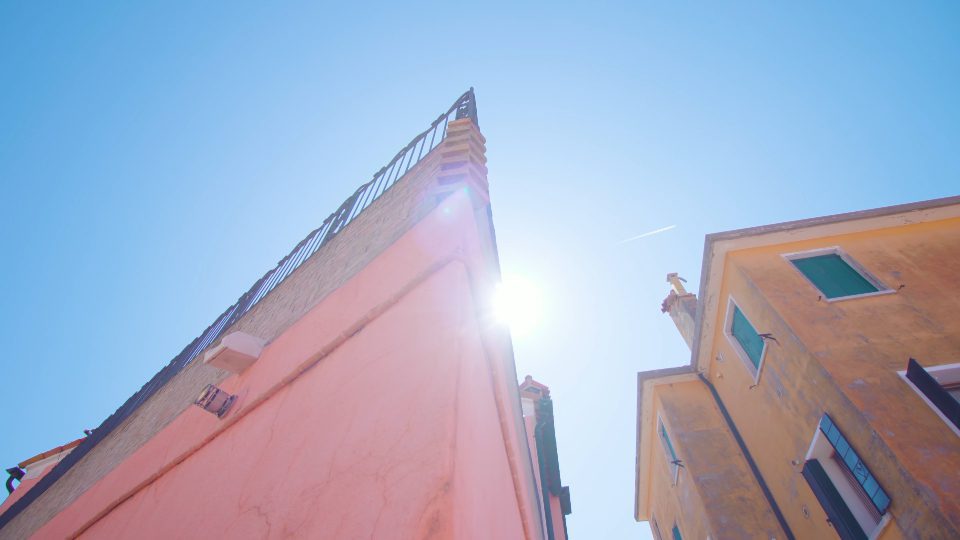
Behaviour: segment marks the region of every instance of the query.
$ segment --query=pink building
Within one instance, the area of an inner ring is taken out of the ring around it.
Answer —
[[[0,508],[0,538],[427,538],[566,539],[565,516],[570,513],[569,491],[561,485],[549,389],[528,377],[518,388],[510,336],[491,316],[491,293],[500,275],[487,186],[484,139],[478,128],[472,89],[419,135],[139,391],[86,438],[36,456],[8,470],[14,490]]]

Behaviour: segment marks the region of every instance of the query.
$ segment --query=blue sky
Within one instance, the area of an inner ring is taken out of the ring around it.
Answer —
[[[96,426],[465,89],[476,86],[481,127],[487,139],[491,192],[503,271],[538,283],[548,310],[537,329],[514,340],[518,369],[551,386],[555,401],[562,473],[573,497],[572,538],[647,538],[649,528],[632,520],[636,371],[686,363],[689,353],[658,305],[668,290],[664,275],[675,270],[696,285],[705,233],[957,194],[960,181],[960,15],[956,4],[806,3],[801,8],[760,3],[717,6],[602,2],[588,7],[556,3],[350,5],[307,3],[66,3],[53,7],[34,3],[0,5],[0,284],[0,337],[6,348],[0,363],[6,379],[0,409],[0,464],[5,468]],[[630,242],[621,240],[671,225],[676,228]]]

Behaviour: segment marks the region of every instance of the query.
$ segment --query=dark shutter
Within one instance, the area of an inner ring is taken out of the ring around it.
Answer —
[[[875,292],[879,289],[852,267],[838,254],[825,255],[794,259],[791,261],[797,269],[807,277],[829,299]]]
[[[759,335],[753,326],[738,307],[734,306],[733,320],[731,326],[731,332],[751,361],[755,368],[759,369],[764,346],[764,341]]]
[[[909,358],[906,376],[955,427],[960,428],[960,403],[947,392],[934,377],[929,374],[916,360]]]
[[[850,510],[818,461],[814,459],[806,462],[802,471],[802,475],[807,481],[815,495],[827,514],[831,524],[842,540],[867,540],[867,536],[862,529]]]

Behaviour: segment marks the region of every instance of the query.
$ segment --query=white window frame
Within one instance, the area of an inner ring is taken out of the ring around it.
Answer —
[[[795,271],[820,294],[823,300],[829,303],[854,299],[891,294],[897,291],[890,288],[849,255],[838,245],[810,250],[780,254]],[[791,262],[794,260],[803,259],[832,254],[837,254],[849,266],[875,287],[877,291],[834,298],[829,298],[802,272]]]
[[[927,367],[922,368],[943,386],[945,384],[953,384],[960,383],[960,363],[949,364]],[[927,397],[913,382],[906,377],[906,370],[897,371],[897,373],[903,380],[952,431],[960,438],[960,431]]]
[[[840,466],[835,464],[832,454],[835,450],[820,428],[818,422],[815,432],[804,460],[818,459],[827,475],[851,511],[854,512],[856,506],[860,506],[869,513],[868,500],[865,495],[861,496],[862,486],[850,480],[844,472],[839,470]],[[890,520],[891,513],[889,508],[880,517],[872,531],[866,531],[869,540],[876,540],[884,530]],[[823,455],[824,444],[831,454]],[[858,517],[858,522],[862,527],[862,523]],[[848,497],[854,501],[853,505]]]
[[[667,442],[663,438],[663,432],[668,437],[670,445],[676,453],[673,439],[669,439],[669,430],[658,413],[657,420],[657,435],[660,440],[660,445],[663,451],[666,463],[670,469],[670,474],[673,486],[677,486],[679,479],[679,472],[680,468],[679,464],[672,462],[675,460],[680,461],[679,456],[672,456],[668,453]]]
[[[752,375],[754,384],[758,384],[763,366],[764,366],[768,348],[768,341],[764,339],[759,362],[755,367],[749,356],[732,333],[734,307],[739,309],[744,315],[756,331],[756,327],[745,311],[734,298],[733,295],[729,295],[723,328],[723,332],[728,342],[736,354],[741,360],[748,371]]]

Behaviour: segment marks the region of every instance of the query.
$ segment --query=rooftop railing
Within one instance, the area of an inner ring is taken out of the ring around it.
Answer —
[[[231,306],[224,311],[202,334],[196,338],[98,427],[75,449],[60,462],[28,492],[0,515],[0,529],[4,526],[65,473],[145,401],[228,330],[232,325],[261,301],[308,259],[342,231],[367,208],[399,181],[446,138],[448,124],[451,120],[468,118],[478,125],[475,95],[472,87],[457,99],[449,109],[437,117],[426,130],[418,135],[349,197],[316,229],[311,232]]]

